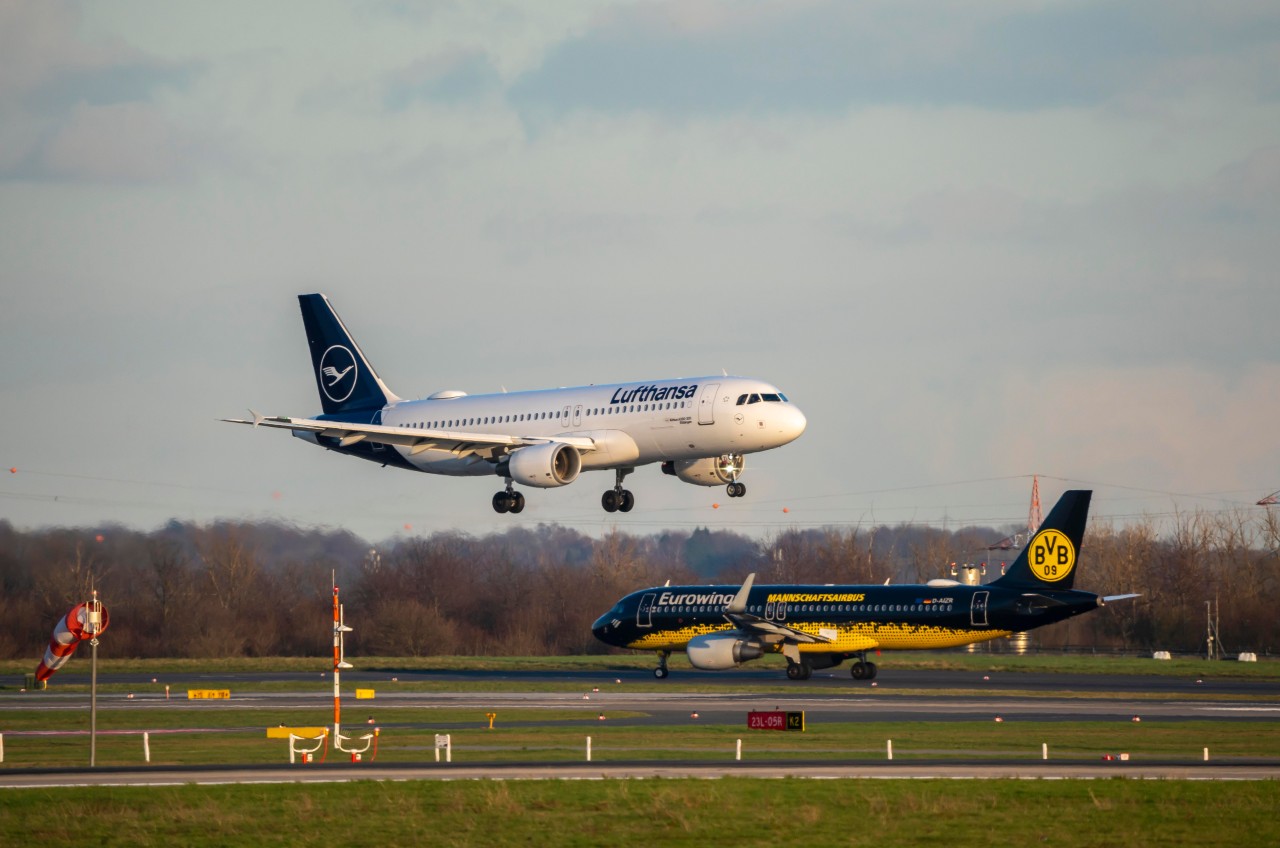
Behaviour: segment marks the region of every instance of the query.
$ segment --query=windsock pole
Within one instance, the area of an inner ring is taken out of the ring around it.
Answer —
[[[334,712],[334,739],[338,741],[340,732],[340,688],[341,646],[339,590],[335,584],[333,590],[333,690]]]
[[[333,642],[334,660],[333,683],[334,713],[334,743],[341,751],[340,716],[340,670],[344,668],[351,668],[351,664],[345,663],[343,635],[353,629],[344,625],[342,610],[339,600],[339,588],[335,584],[333,588]]]
[[[92,600],[87,608],[87,618],[85,630],[92,636],[90,641],[91,649],[91,702],[90,767],[96,767],[97,703],[97,652],[99,641],[98,635],[102,629],[103,617],[101,603],[98,599],[98,594],[96,588],[92,593]]]

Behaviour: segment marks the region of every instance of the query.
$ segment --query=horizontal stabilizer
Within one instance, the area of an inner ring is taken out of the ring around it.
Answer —
[[[1116,601],[1127,600],[1141,597],[1141,595],[1136,593],[1130,593],[1128,594],[1124,594],[1107,596],[1100,598],[1100,604],[1104,604]]]

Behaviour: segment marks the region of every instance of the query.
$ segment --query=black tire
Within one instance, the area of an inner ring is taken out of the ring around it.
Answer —
[[[525,498],[522,493],[516,492],[511,495],[511,503],[509,507],[509,511],[514,514],[519,514],[525,508]]]
[[[667,668],[662,666],[658,666],[660,667],[655,668],[653,673],[656,679],[664,679],[668,677],[669,672]]]
[[[619,506],[618,502],[617,493],[613,490],[607,490],[602,494],[601,503],[604,510],[611,513],[616,512]]]
[[[498,492],[493,496],[492,505],[494,510],[500,514],[508,512],[511,505],[506,492]]]
[[[878,668],[874,662],[866,662],[867,670],[866,679],[873,679],[877,676]]]
[[[794,663],[789,663],[787,669],[787,675],[790,680],[805,680],[809,679],[811,672],[810,667],[804,664]]]
[[[737,491],[737,497],[741,498],[745,496],[747,489],[745,483],[739,482],[736,483]]]
[[[867,664],[861,661],[855,661],[850,668],[850,672],[853,679],[858,680],[862,680],[866,678],[867,674]]]
[[[635,499],[633,493],[628,490],[623,490],[620,496],[618,506],[619,511],[626,513],[631,511],[635,503]]]

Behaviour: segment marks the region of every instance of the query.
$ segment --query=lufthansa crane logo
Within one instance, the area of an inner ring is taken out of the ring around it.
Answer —
[[[357,381],[358,369],[353,354],[346,346],[335,345],[328,348],[321,358],[319,369],[319,381],[323,392],[333,402],[340,403],[346,400],[352,395]]]
[[[1067,577],[1073,570],[1076,558],[1074,546],[1066,535],[1059,530],[1049,529],[1036,534],[1027,548],[1028,564],[1034,574],[1041,580],[1047,582],[1057,582]]]

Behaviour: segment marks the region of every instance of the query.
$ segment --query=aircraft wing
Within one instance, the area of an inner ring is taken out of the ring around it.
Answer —
[[[489,459],[506,455],[516,448],[551,442],[567,444],[582,452],[596,450],[595,440],[580,436],[532,437],[509,434],[473,433],[458,431],[430,430],[395,426],[341,422],[279,416],[264,416],[252,411],[253,419],[221,419],[226,422],[283,429],[299,432],[311,432],[323,437],[338,439],[340,446],[345,447],[362,441],[407,448],[411,455],[428,450],[445,451],[459,456],[476,455]]]
[[[746,613],[726,613],[725,617],[741,631],[762,637],[764,641],[774,643],[781,641],[796,644],[805,644],[822,643],[835,641],[834,637],[810,633],[793,628]]]

